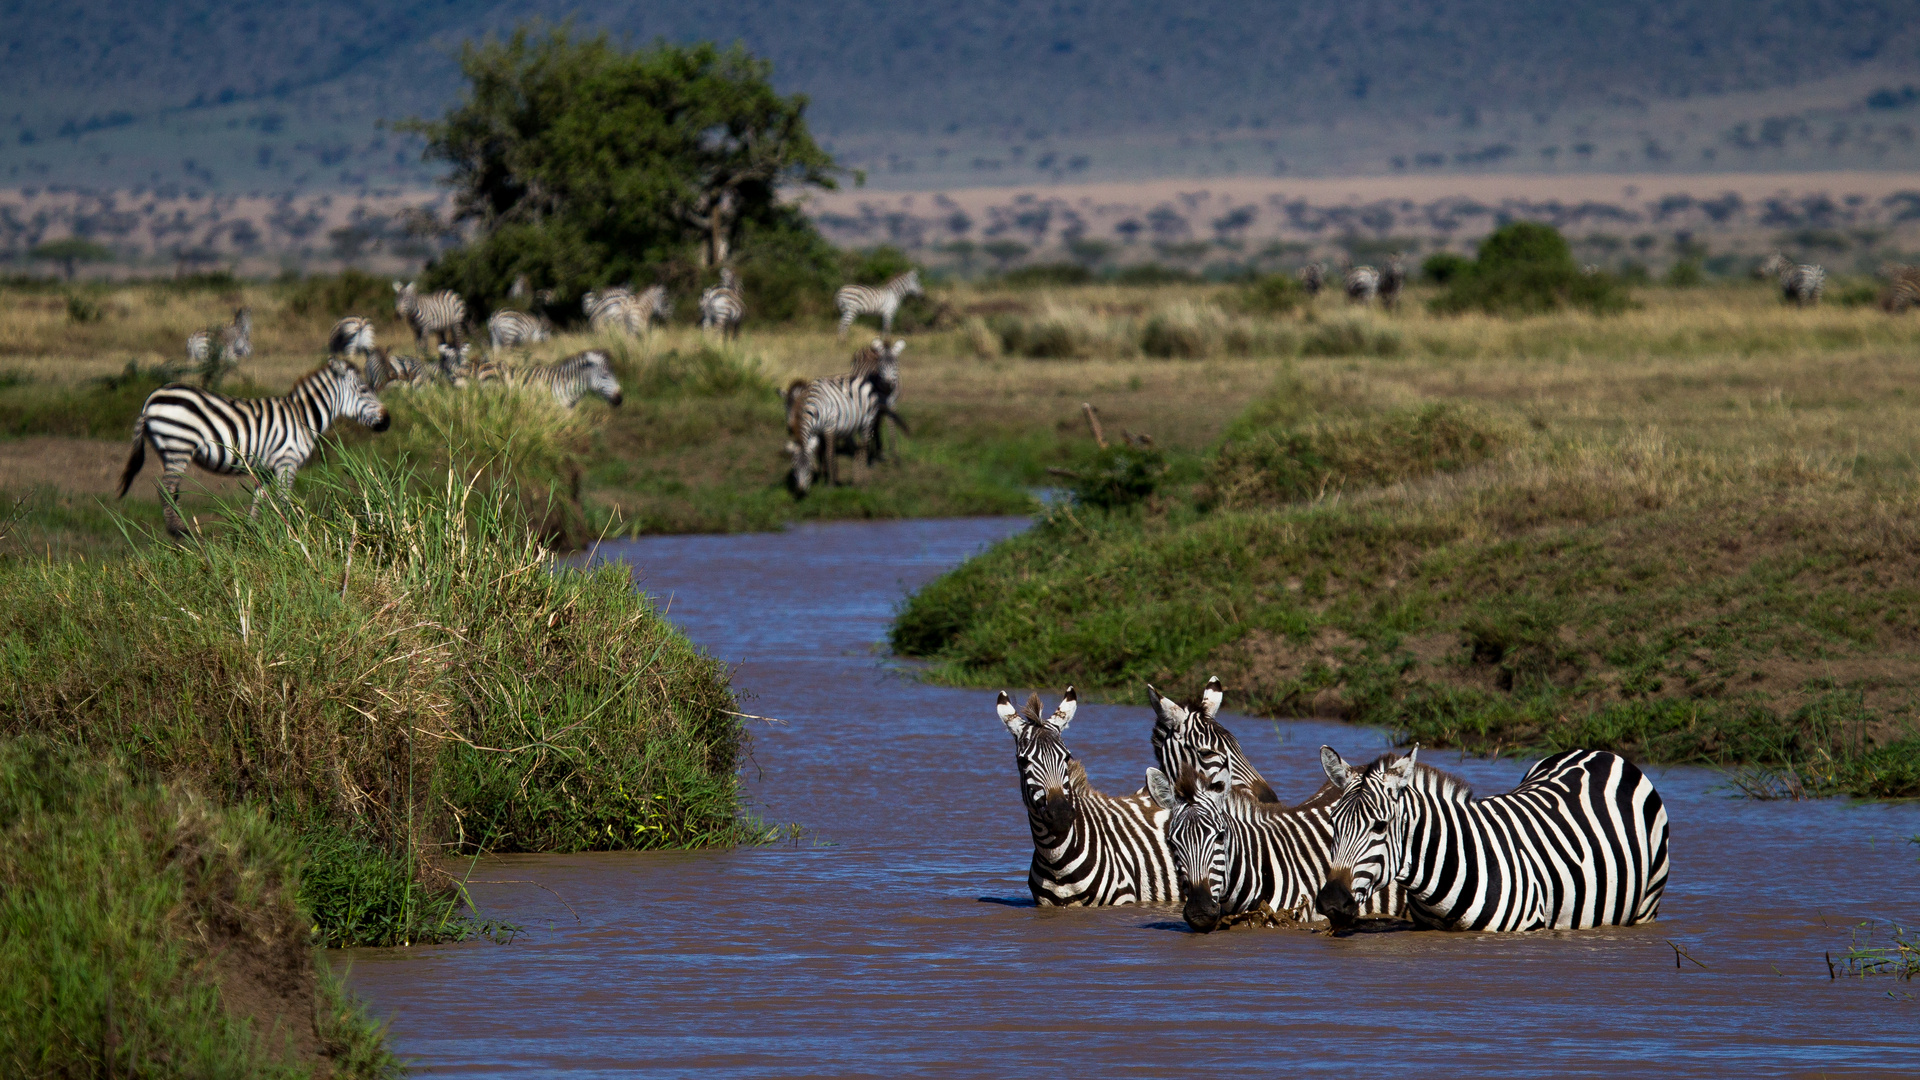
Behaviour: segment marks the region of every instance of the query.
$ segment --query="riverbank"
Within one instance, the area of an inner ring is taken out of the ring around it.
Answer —
[[[1920,481],[1910,449],[1920,430],[1920,393],[1909,367],[1920,325],[1866,308],[1785,309],[1758,288],[1649,293],[1641,309],[1610,318],[1566,314],[1517,319],[1402,317],[1391,355],[1304,356],[1204,454],[1196,476],[1174,472],[1142,503],[1117,510],[1065,509],[917,593],[892,631],[897,651],[934,660],[933,678],[967,686],[1075,684],[1131,699],[1144,680],[1185,693],[1219,673],[1238,707],[1270,715],[1317,715],[1391,727],[1406,740],[1503,754],[1577,745],[1613,747],[1647,760],[1745,767],[1735,778],[1758,794],[1920,795],[1919,664],[1911,582],[1920,566]]]

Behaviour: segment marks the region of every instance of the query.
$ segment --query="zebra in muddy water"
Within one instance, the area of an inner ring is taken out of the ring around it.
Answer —
[[[289,492],[295,473],[311,455],[319,439],[337,418],[352,418],[376,432],[388,428],[388,413],[359,370],[338,356],[298,381],[284,398],[234,399],[209,390],[175,384],[156,389],[146,400],[134,426],[132,447],[118,490],[123,498],[144,463],[149,444],[160,458],[162,503],[167,530],[176,537],[188,533],[176,506],[181,479],[189,463],[222,475],[253,473],[264,477],[255,490],[253,511],[257,513],[267,474],[282,494]]]
[[[357,353],[363,355],[370,356],[375,348],[375,333],[373,323],[364,317],[347,316],[336,322],[328,338],[328,352],[330,356],[343,356],[350,357]]]
[[[514,310],[501,310],[492,314],[487,321],[491,346],[494,351],[548,341],[551,335],[551,325],[542,317]]]
[[[1328,880],[1334,832],[1329,809],[1341,792],[1328,784],[1298,807],[1258,801],[1234,783],[1225,756],[1209,748],[1182,763],[1176,780],[1156,768],[1147,770],[1146,786],[1155,804],[1168,811],[1165,840],[1173,854],[1184,917],[1193,930],[1210,933],[1232,916],[1265,908],[1303,923],[1315,920],[1314,899]],[[1403,912],[1404,895],[1392,886],[1374,891],[1355,913],[1371,917],[1392,917]]]
[[[450,343],[457,347],[464,343],[466,338],[467,307],[460,295],[450,290],[443,290],[422,296],[418,293],[415,282],[402,283],[397,280],[391,283],[395,294],[395,312],[414,333],[418,347],[425,351],[430,335],[439,335],[440,343]]]
[[[597,333],[617,330],[636,336],[646,334],[654,320],[665,322],[672,312],[664,285],[654,285],[637,294],[628,286],[615,287],[599,292],[587,292],[582,299],[582,309],[588,320],[590,329]]]
[[[1197,706],[1181,706],[1147,685],[1149,702],[1155,713],[1155,722],[1151,742],[1160,770],[1169,778],[1178,778],[1187,766],[1200,767],[1203,755],[1215,754],[1228,764],[1232,785],[1258,802],[1277,803],[1279,799],[1269,784],[1246,758],[1233,734],[1216,720],[1224,695],[1223,685],[1219,677],[1210,677]]]
[[[723,339],[738,337],[745,310],[737,278],[731,269],[722,267],[719,284],[705,291],[700,298],[701,329],[718,329]]]
[[[475,366],[472,377],[479,382],[497,381],[509,386],[549,389],[557,405],[573,409],[582,397],[592,394],[600,397],[616,408],[622,403],[622,389],[611,367],[610,355],[605,350],[586,350],[553,363],[518,366],[484,363]]]
[[[840,315],[838,334],[844,338],[855,319],[861,315],[879,315],[884,333],[891,333],[894,320],[904,297],[923,295],[917,270],[910,270],[877,287],[853,284],[843,286],[834,294],[834,304]]]
[[[1323,745],[1322,763],[1329,780],[1342,792],[1330,808],[1334,831],[1332,868],[1315,904],[1339,926],[1367,905],[1379,889],[1396,883],[1407,891],[1410,918],[1427,927],[1477,931],[1520,931],[1638,924],[1656,918],[1669,873],[1668,818],[1654,784],[1628,760],[1605,751],[1567,750],[1536,762],[1512,792],[1478,799],[1462,780],[1416,763],[1418,747],[1404,756],[1389,753],[1358,769]]]
[[[1042,906],[1097,905],[1167,902],[1176,898],[1174,864],[1164,836],[1166,813],[1144,795],[1110,796],[1096,790],[1061,738],[1077,708],[1077,693],[1069,686],[1055,711],[1043,719],[1039,695],[1032,695],[1024,711],[1016,710],[1008,693],[1000,692],[995,710],[1014,739],[1022,800],[1026,808],[1034,846],[1028,885],[1035,901]]]
[[[1825,277],[1825,270],[1819,265],[1800,264],[1783,271],[1780,277],[1780,285],[1784,300],[1793,302],[1802,307],[1818,304],[1823,294]]]

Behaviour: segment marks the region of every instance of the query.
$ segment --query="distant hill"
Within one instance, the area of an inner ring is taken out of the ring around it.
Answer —
[[[1910,167],[1920,159],[1920,28],[1912,0],[1354,0],[1338,4],[1292,0],[1074,3],[862,0],[840,4],[611,1],[578,11],[578,26],[635,40],[739,40],[773,62],[779,85],[811,96],[815,125],[850,163],[874,169],[878,183],[923,186],[1054,174],[1078,179],[1156,174],[1381,171],[1407,169]],[[460,42],[535,17],[568,18],[572,5],[471,0],[327,0],[298,4],[234,0],[1,0],[0,184],[184,184],[228,191],[411,186],[426,182],[414,144],[375,128],[377,119],[437,113],[460,91],[453,55]]]

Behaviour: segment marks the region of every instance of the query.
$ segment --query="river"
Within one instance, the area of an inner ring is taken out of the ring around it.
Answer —
[[[1175,908],[1035,909],[1024,884],[1031,847],[1007,734],[994,713],[994,692],[929,687],[884,654],[885,628],[905,593],[1025,522],[981,519],[812,525],[777,534],[649,538],[604,546],[699,644],[738,666],[744,710],[786,721],[757,727],[744,787],[754,812],[769,823],[799,825],[794,840],[725,852],[493,857],[475,871],[472,887],[483,914],[527,927],[513,942],[345,952],[351,982],[423,1075],[995,1076],[1041,1070],[1108,1076],[1219,1072],[1246,1075],[1854,1077],[1920,1074],[1920,983],[1830,976],[1825,956],[1845,953],[1853,923],[1920,920],[1920,804],[1732,799],[1712,770],[1649,768],[1672,817],[1672,880],[1658,922],[1644,927],[1502,936],[1403,932],[1342,937],[1246,927],[1205,937],[1187,932]],[[1316,788],[1323,741],[1356,760],[1386,747],[1381,731],[1316,721],[1281,722],[1223,715],[1284,800]],[[1103,791],[1134,791],[1151,760],[1151,714],[1144,703],[1081,706],[1066,741]],[[1422,759],[1463,775],[1484,793],[1511,788],[1528,763],[1435,753]]]

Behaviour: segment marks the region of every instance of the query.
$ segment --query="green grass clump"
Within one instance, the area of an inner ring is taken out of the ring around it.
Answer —
[[[1204,485],[1195,497],[1208,508],[1238,508],[1281,504],[1316,498],[1349,488],[1376,486],[1441,471],[1450,471],[1488,459],[1504,445],[1501,434],[1451,404],[1439,403],[1391,410],[1363,417],[1319,423],[1305,429],[1269,428],[1228,443],[1208,464]]]
[[[131,360],[123,373],[76,387],[42,383],[21,376],[0,389],[0,435],[12,437],[39,435],[128,440],[140,410],[150,392],[180,377],[181,370],[168,366],[145,367]]]
[[[146,774],[182,779],[221,803],[254,803],[301,833],[317,863],[384,853],[412,867],[411,887],[444,901],[453,886],[421,858],[428,851],[572,851],[728,844],[751,834],[739,815],[734,769],[744,741],[722,664],[702,655],[656,613],[618,566],[585,573],[556,567],[509,489],[447,474],[427,485],[402,469],[349,452],[334,471],[302,479],[302,503],[270,502],[256,522],[237,516],[194,545],[147,544],[119,561],[0,564],[0,692],[12,703],[0,731],[123,755]],[[447,903],[367,905],[309,895],[314,913],[369,912],[320,926],[330,942],[387,944],[446,933]],[[310,881],[367,882],[380,874],[318,866]]]
[[[309,943],[307,916],[295,898],[299,853],[290,836],[254,809],[222,809],[183,786],[139,783],[117,767],[39,742],[0,742],[0,975],[0,1071],[10,1076],[270,1077],[382,1077],[402,1074],[380,1033],[345,993]]]

